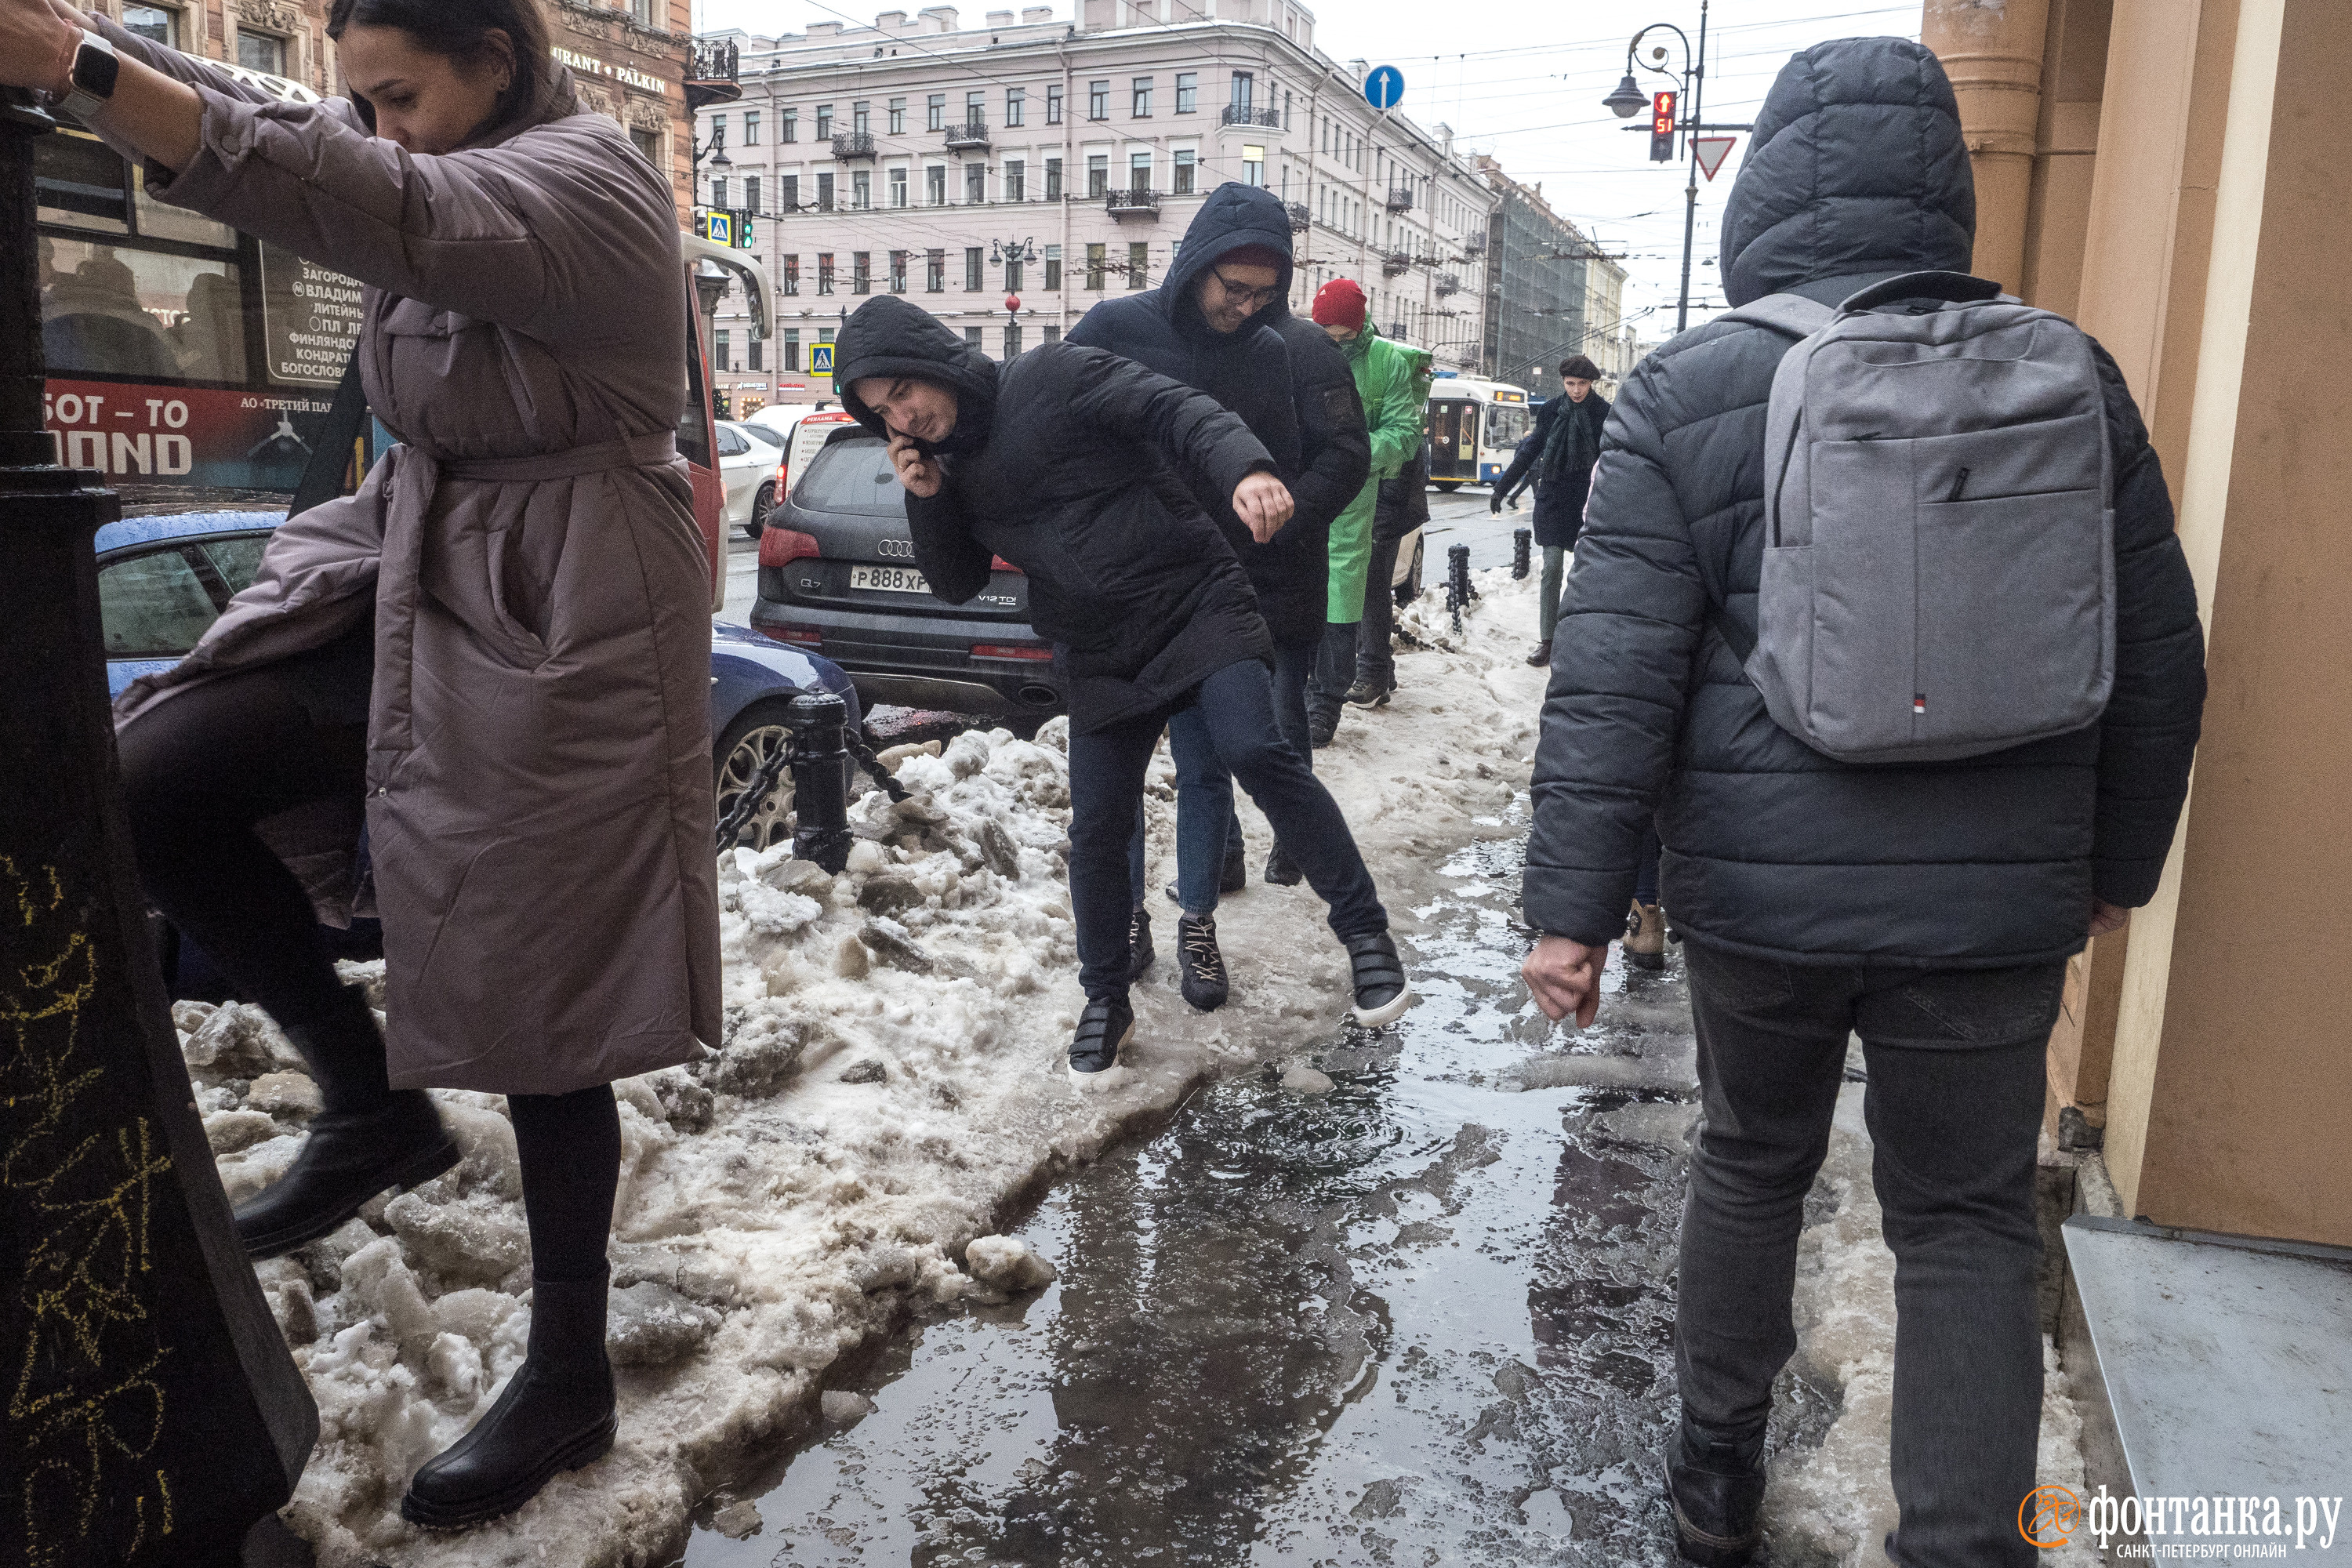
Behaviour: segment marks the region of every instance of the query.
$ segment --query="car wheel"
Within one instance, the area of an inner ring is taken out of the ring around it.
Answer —
[[[727,726],[713,749],[717,819],[723,821],[741,799],[763,763],[778,750],[789,745],[791,732],[785,721],[788,710],[785,700],[771,700],[751,704]],[[739,831],[737,845],[762,851],[775,844],[790,842],[793,833],[793,779],[789,770],[782,774],[774,789]]]
[[[1454,480],[1445,480],[1442,481],[1433,481],[1435,488],[1443,492],[1451,493],[1459,489],[1464,481]]]
[[[1417,537],[1411,565],[1404,583],[1395,587],[1394,592],[1397,605],[1401,607],[1412,602],[1422,593],[1424,541]]]
[[[747,535],[755,542],[761,538],[774,503],[775,492],[773,483],[761,485],[755,497],[749,520],[745,525]]]

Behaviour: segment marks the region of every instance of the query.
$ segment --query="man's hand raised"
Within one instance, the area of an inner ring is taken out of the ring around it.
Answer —
[[[1563,936],[1545,935],[1523,963],[1522,974],[1541,1010],[1555,1022],[1573,1015],[1579,1029],[1591,1026],[1597,1013],[1600,978],[1606,957],[1607,943],[1588,947]]]
[[[1295,511],[1295,502],[1286,486],[1272,474],[1261,471],[1249,474],[1237,485],[1232,499],[1234,510],[1259,544],[1269,542]]]
[[[887,450],[899,481],[909,494],[928,498],[937,495],[943,482],[943,473],[936,460],[922,454],[908,437],[894,433],[890,437]]]

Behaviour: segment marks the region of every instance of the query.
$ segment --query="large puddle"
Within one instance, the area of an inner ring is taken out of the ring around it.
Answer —
[[[815,1434],[731,1497],[755,1499],[762,1527],[739,1540],[710,1527],[727,1497],[705,1505],[684,1562],[693,1568],[765,1568],[768,1564],[1481,1563],[1670,1564],[1674,1558],[1655,1462],[1672,1412],[1671,1292],[1691,1043],[1678,961],[1662,976],[1610,973],[1602,1025],[1580,1037],[1547,1026],[1517,978],[1523,944],[1511,929],[1521,845],[1495,839],[1448,860],[1412,943],[1421,1004],[1397,1029],[1336,1039],[1303,1057],[1336,1084],[1320,1095],[1284,1088],[1280,1064],[1198,1092],[1158,1135],[1063,1180],[1017,1233],[1060,1268],[1060,1282],[1027,1301],[922,1316],[851,1384],[873,1407]],[[721,1520],[738,1532],[752,1522],[739,1506]]]

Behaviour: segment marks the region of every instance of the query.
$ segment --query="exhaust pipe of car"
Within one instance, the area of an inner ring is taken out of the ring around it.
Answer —
[[[1018,694],[1021,700],[1033,706],[1050,707],[1058,704],[1061,700],[1060,695],[1054,688],[1038,683],[1031,683],[1021,688]]]
[[[793,734],[794,858],[811,861],[836,876],[845,868],[853,838],[846,819],[846,704],[841,697],[830,692],[809,692],[794,698],[790,704],[786,722]]]

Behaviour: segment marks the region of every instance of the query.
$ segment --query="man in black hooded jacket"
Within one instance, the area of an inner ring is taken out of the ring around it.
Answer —
[[[1207,393],[1239,416],[1275,457],[1297,504],[1293,516],[1270,542],[1256,543],[1220,495],[1196,498],[1223,525],[1254,587],[1275,643],[1274,685],[1276,724],[1310,766],[1306,685],[1324,633],[1329,522],[1360,489],[1370,468],[1370,441],[1347,361],[1320,330],[1290,316],[1291,230],[1285,205],[1265,189],[1230,182],[1211,193],[1192,220],[1160,288],[1097,303],[1066,337],[1072,344],[1104,349]],[[1240,886],[1242,844],[1230,776],[1216,760],[1197,710],[1171,721],[1170,740],[1178,779],[1178,957],[1181,993],[1190,1005],[1210,1011],[1228,999],[1229,981],[1213,927],[1219,893]],[[1139,976],[1152,961],[1140,818],[1129,848],[1135,907],[1130,924],[1131,972]],[[1295,885],[1300,873],[1278,841],[1265,868],[1267,881]]]
[[[1665,1463],[1680,1546],[1692,1562],[1741,1564],[1756,1548],[1772,1380],[1796,1344],[1790,1310],[1804,1200],[1825,1151],[1852,1032],[1864,1040],[1875,1184],[1897,1269],[1891,1472],[1901,1517],[1888,1552],[1906,1568],[2034,1563],[2015,1520],[2034,1479],[2042,1384],[2033,1172],[2044,1091],[2043,1058],[2069,956],[2153,895],[2185,794],[2204,694],[2201,629],[2165,484],[2136,406],[2111,359],[2098,353],[2114,478],[2115,685],[2103,718],[2083,731],[1953,763],[1856,766],[1820,754],[1772,721],[1725,632],[1752,643],[1763,542],[1764,416],[1788,336],[1754,325],[1717,321],[1679,334],[1628,377],[1608,426],[1560,615],[1535,775],[1523,907],[1542,937],[1525,971],[1545,1012],[1591,1021],[1605,946],[1624,920],[1639,842],[1654,816],[1663,845],[1664,897],[1685,940],[1702,1095],[1678,1268],[1676,1351],[1682,1420]],[[1736,307],[1781,290],[1832,305],[1895,275],[1969,268],[1975,213],[1969,165],[1951,89],[1934,55],[1912,42],[1872,37],[1823,44],[1794,57],[1768,95],[1721,227],[1725,295]]]
[[[1243,784],[1295,851],[1350,959],[1357,1020],[1371,1026],[1401,1016],[1411,998],[1376,889],[1338,805],[1276,729],[1269,668],[1273,644],[1240,563],[1220,528],[1191,498],[1195,491],[1220,494],[1259,542],[1275,536],[1293,504],[1269,455],[1238,418],[1203,394],[1103,351],[1055,342],[999,367],[910,301],[885,295],[863,304],[844,327],[835,353],[845,409],[891,444],[918,565],[937,597],[960,605],[987,586],[996,555],[1027,574],[1032,626],[1055,645],[1070,700],[1071,892],[1085,1006],[1070,1049],[1070,1078],[1083,1089],[1110,1083],[1134,1025],[1129,996],[1129,838],[1158,733],[1174,714],[1197,708],[1219,761]]]

